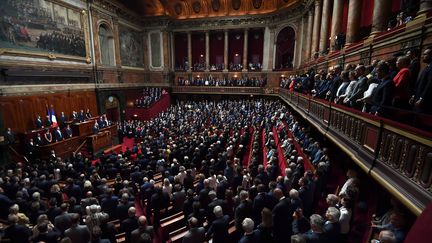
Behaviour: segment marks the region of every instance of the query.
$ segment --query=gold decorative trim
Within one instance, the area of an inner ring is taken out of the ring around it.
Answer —
[[[384,129],[391,131],[397,134],[408,138],[412,140],[423,144],[427,146],[432,147],[432,140],[421,137],[415,134],[404,131],[387,124],[384,124]]]

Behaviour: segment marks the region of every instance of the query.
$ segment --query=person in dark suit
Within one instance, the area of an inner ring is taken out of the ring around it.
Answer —
[[[334,242],[339,242],[340,234],[340,223],[339,225],[340,212],[337,208],[333,207],[329,207],[326,212],[326,216],[327,220],[323,227],[323,242],[327,243]]]
[[[80,114],[79,112],[78,117],[79,122],[84,122],[86,119],[86,117],[83,110],[80,110]]]
[[[147,218],[144,216],[140,216],[138,219],[139,224],[139,228],[132,231],[131,236],[131,242],[143,242],[140,240],[144,233],[145,234],[149,236],[152,241],[154,237],[154,230],[153,226],[148,226],[147,223]]]
[[[89,230],[87,226],[79,224],[80,218],[79,214],[72,214],[71,219],[72,217],[72,223],[71,227],[66,230],[64,234],[65,236],[70,238],[72,242],[77,243],[88,243],[90,240],[91,235]]]
[[[54,133],[55,141],[58,142],[63,140],[64,138],[62,133],[60,129],[60,127],[57,127]]]
[[[410,104],[414,106],[414,110],[417,112],[431,114],[432,112],[432,47],[428,47],[423,53],[423,62],[427,65],[420,74],[417,81],[415,85],[414,93],[410,100]]]
[[[70,206],[66,203],[62,203],[60,207],[60,208],[62,211],[63,212],[59,215],[55,217],[54,222],[55,227],[63,234],[66,230],[72,226],[73,222],[72,215],[68,213],[69,207]]]
[[[70,125],[67,125],[65,129],[64,130],[65,138],[71,138],[73,135],[72,128],[71,130]]]
[[[203,243],[205,240],[205,229],[202,227],[198,227],[198,221],[196,218],[192,217],[188,220],[189,227],[190,229],[189,230],[183,238],[183,243]]]
[[[254,221],[258,226],[261,222],[261,213],[262,211],[265,207],[271,209],[271,205],[272,197],[267,194],[265,190],[265,186],[263,184],[259,184],[257,188],[258,192],[257,196],[254,199],[252,208],[253,214],[253,219]]]
[[[391,106],[394,94],[395,86],[393,81],[390,77],[390,72],[388,63],[382,61],[378,64],[377,69],[377,73],[378,77],[381,81],[375,90],[372,100],[372,106],[370,110],[371,113],[377,115],[385,115],[385,110],[384,112],[383,106]]]
[[[246,218],[250,218],[252,217],[253,203],[248,199],[249,195],[247,191],[241,191],[239,195],[240,199],[240,203],[235,210],[235,218],[234,216],[235,222],[235,226],[239,235],[243,234],[243,229],[242,224],[244,219]]]
[[[215,217],[213,213],[213,209],[217,206],[223,206],[224,202],[222,199],[218,199],[215,191],[211,191],[210,190],[209,195],[211,202],[208,204],[206,212],[207,218],[208,221],[211,222],[215,219]]]
[[[16,143],[15,142],[15,136],[11,129],[12,128],[7,128],[7,130],[6,130],[4,135],[5,139],[5,141],[8,145]]]
[[[127,243],[131,242],[131,235],[132,231],[133,231],[139,227],[138,220],[138,218],[134,215],[136,214],[136,210],[135,207],[130,207],[128,210],[128,217],[122,221],[121,222],[121,229],[124,233],[125,231],[125,242]]]
[[[63,113],[65,112],[61,112],[61,114],[59,120],[59,124],[61,128],[64,128],[66,125],[67,120],[68,122],[67,116]]]
[[[206,234],[206,238],[209,239],[212,237],[214,243],[224,243],[229,242],[229,236],[228,232],[229,226],[229,216],[227,215],[223,215],[222,207],[218,206],[216,206],[213,211],[214,214],[216,218],[213,222],[209,228],[209,229]]]
[[[52,124],[52,122],[50,116],[47,115],[46,117],[45,124],[46,127],[50,127]]]
[[[43,128],[43,122],[40,116],[38,115],[36,120],[35,123],[37,129],[42,128]]]
[[[36,144],[35,143],[33,139],[34,138],[30,138],[28,142],[27,142],[25,147],[26,149],[26,153],[30,160],[31,159],[32,161],[34,153]]]
[[[259,231],[254,231],[254,221],[250,218],[245,218],[242,223],[242,228],[244,232],[244,234],[240,240],[239,243],[256,243],[261,242],[260,239]]]
[[[127,218],[128,218],[128,209],[134,205],[133,202],[129,201],[129,196],[127,193],[123,193],[120,200],[119,204],[117,205],[115,213],[117,217],[120,221],[122,221]]]
[[[114,195],[113,194],[113,189],[110,188],[106,193],[106,195],[101,201],[101,203],[102,211],[107,212],[115,212],[116,208],[118,204],[118,197]],[[110,213],[110,220],[111,220],[115,219],[115,215],[112,213]]]
[[[8,216],[8,221],[10,224],[4,231],[4,238],[9,239],[13,242],[25,243],[29,242],[29,237],[31,236],[31,232],[29,228],[23,225],[18,224],[18,216],[13,214]]]
[[[72,120],[75,122],[80,122],[78,116],[77,112],[76,111],[72,111]]]
[[[98,134],[99,132],[99,127],[98,123],[95,123],[92,129],[93,130],[93,134]]]
[[[37,226],[38,234],[34,235],[30,240],[33,242],[38,242],[53,243],[57,243],[61,235],[59,231],[58,231],[54,228],[53,230],[49,230],[48,224],[47,222],[43,222]]]
[[[39,133],[37,133],[36,137],[34,143],[35,141],[35,146],[43,146],[45,143],[43,139],[42,138],[41,134]]]
[[[98,126],[101,128],[105,127],[104,126],[104,124],[102,116],[101,115],[97,121]]]
[[[273,196],[279,201],[273,209],[272,213],[273,215],[273,225],[274,229],[273,233],[274,233],[275,242],[289,242],[291,233],[291,223],[293,211],[291,207],[290,199],[284,196],[281,189],[277,188],[273,192]]]

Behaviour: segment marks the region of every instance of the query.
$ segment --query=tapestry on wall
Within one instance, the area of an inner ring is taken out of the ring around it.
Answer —
[[[82,15],[78,9],[73,9],[55,1],[37,0],[0,0],[0,48],[13,49],[21,51],[38,52],[50,52],[48,53],[85,57],[86,55],[85,38]]]
[[[120,25],[119,28],[120,50],[121,58],[121,62],[123,66],[143,67],[143,38],[141,33],[130,28]]]

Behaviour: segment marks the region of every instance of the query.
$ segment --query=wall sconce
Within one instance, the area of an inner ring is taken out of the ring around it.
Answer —
[[[240,55],[236,53],[235,55],[236,57]]]
[[[234,78],[237,78],[237,74],[236,75],[235,73]]]
[[[201,53],[200,57],[204,57],[203,53],[202,55]]]

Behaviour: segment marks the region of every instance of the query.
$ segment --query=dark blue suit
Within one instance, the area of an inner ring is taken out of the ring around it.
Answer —
[[[213,237],[213,242],[216,243],[224,243],[229,242],[229,236],[228,232],[229,226],[229,217],[228,215],[224,215],[223,217],[218,218],[214,220],[207,233],[208,235]]]

